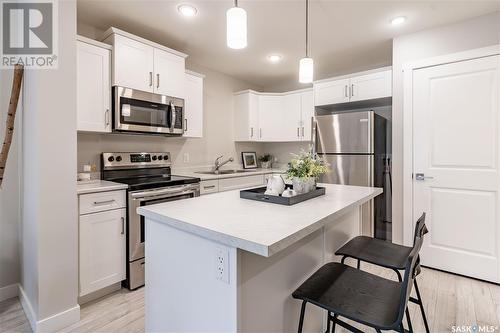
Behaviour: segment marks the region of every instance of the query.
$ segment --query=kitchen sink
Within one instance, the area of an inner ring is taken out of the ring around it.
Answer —
[[[200,174],[218,175],[231,174],[242,173],[253,172],[253,170],[220,170],[216,171],[206,171],[194,172]]]

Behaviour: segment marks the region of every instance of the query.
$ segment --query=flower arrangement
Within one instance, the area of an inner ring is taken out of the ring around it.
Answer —
[[[329,171],[328,165],[323,159],[318,156],[311,153],[306,152],[302,151],[301,153],[297,154],[291,154],[295,157],[288,163],[287,178],[298,178],[302,179],[309,178],[316,178],[321,175]]]

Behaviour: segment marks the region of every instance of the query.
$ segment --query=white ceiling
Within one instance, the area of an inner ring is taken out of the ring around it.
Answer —
[[[290,89],[300,87],[298,80],[298,60],[304,56],[305,14],[305,1],[285,0],[239,0],[239,6],[247,10],[248,20],[248,48],[241,50],[232,50],[225,46],[225,11],[233,5],[231,0],[144,1],[140,0],[78,0],[78,21],[103,30],[114,26],[191,55],[189,61],[211,68],[268,89]],[[500,1],[354,1],[310,0],[310,55],[315,59],[315,80],[353,71],[369,69],[391,64],[393,37],[474,17],[500,10]],[[197,6],[198,14],[195,18],[186,18],[179,15],[176,8],[179,3],[189,3]],[[271,65],[265,58],[270,53],[283,54],[283,62]],[[407,17],[407,22],[397,27],[391,26],[390,19],[401,15]]]

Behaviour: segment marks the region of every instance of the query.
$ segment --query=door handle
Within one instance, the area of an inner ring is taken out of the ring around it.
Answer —
[[[160,84],[160,74],[157,73],[157,88],[159,88]]]
[[[354,84],[351,84],[351,97],[355,96],[354,95]]]
[[[348,98],[349,97],[348,94],[348,85],[345,85],[345,97]]]
[[[298,128],[297,126],[297,137],[300,137],[300,131],[299,133],[300,129],[299,126]]]
[[[149,86],[152,87],[153,85],[153,73],[151,72],[149,72],[149,79],[150,83],[149,81]]]
[[[301,129],[302,131],[302,137],[304,137],[304,131],[305,133],[304,127],[303,125]]]
[[[427,179],[434,179],[434,177],[430,176],[425,176],[425,174],[423,173],[416,173],[415,175],[415,179],[419,181],[423,181]]]
[[[253,138],[254,134],[254,128],[252,127],[249,129],[251,130],[251,134],[250,137]]]
[[[185,120],[185,125],[184,132],[187,132],[188,128],[188,119],[187,118],[183,119]]]
[[[123,236],[125,229],[125,218],[123,217],[121,217],[121,233]]]

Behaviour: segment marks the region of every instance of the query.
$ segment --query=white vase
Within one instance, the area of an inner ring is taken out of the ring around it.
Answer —
[[[298,194],[302,194],[307,193],[315,189],[316,187],[316,178],[313,177],[301,178],[296,177],[292,179],[293,188]]]
[[[261,167],[265,169],[267,169],[271,168],[271,161],[267,161],[265,162],[261,162]]]

